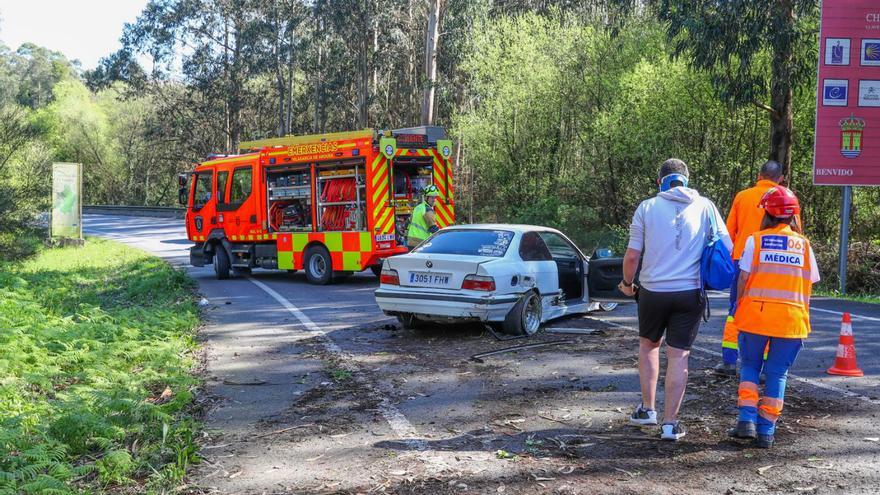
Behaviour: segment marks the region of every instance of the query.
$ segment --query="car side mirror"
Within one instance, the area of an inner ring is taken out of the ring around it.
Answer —
[[[185,187],[181,187],[179,190],[178,199],[179,204],[185,206],[186,206],[188,198],[187,191]]]
[[[185,188],[187,184],[188,178],[188,174],[178,174],[178,184],[180,188]]]
[[[591,257],[591,259],[596,259],[609,258],[613,257],[613,251],[609,248],[597,248]]]

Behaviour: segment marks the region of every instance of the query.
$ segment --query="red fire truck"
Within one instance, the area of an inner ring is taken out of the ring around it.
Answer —
[[[452,143],[440,127],[417,127],[377,133],[370,129],[359,131],[303,136],[292,136],[241,143],[242,155],[214,157],[198,165],[192,173],[180,175],[180,202],[187,205],[186,224],[188,239],[196,244],[190,250],[190,263],[195,266],[213,264],[218,279],[249,273],[253,268],[304,270],[308,281],[315,284],[327,284],[337,277],[368,269],[379,274],[383,258],[407,252],[405,238],[411,212],[421,199],[421,191],[432,183],[442,192],[434,208],[440,228],[453,224],[455,220],[451,154]]]

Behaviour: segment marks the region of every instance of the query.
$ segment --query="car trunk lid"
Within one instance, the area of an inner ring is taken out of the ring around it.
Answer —
[[[471,274],[477,274],[481,264],[496,260],[499,258],[474,256],[412,253],[407,255],[390,258],[386,261],[390,268],[397,271],[401,286],[418,287],[425,287],[454,290],[459,290],[465,277]]]

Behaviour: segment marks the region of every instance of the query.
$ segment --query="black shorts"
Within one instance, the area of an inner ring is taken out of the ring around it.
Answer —
[[[705,309],[706,301],[701,289],[673,292],[653,292],[640,287],[638,294],[638,305],[639,335],[657,343],[666,333],[666,341],[668,346],[689,351],[699,331],[701,317]]]

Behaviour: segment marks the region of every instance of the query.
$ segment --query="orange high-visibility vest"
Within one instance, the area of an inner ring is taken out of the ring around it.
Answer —
[[[753,234],[754,252],[748,280],[734,317],[735,325],[742,331],[766,336],[784,338],[806,338],[811,331],[809,317],[809,303],[811,292],[811,265],[809,241],[803,236],[796,233],[785,224]]]

